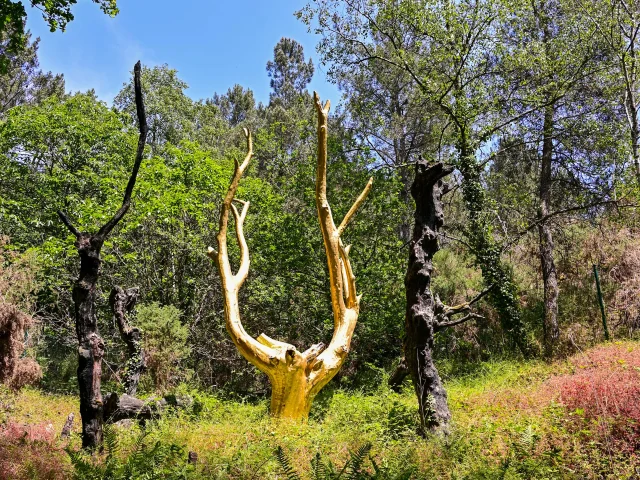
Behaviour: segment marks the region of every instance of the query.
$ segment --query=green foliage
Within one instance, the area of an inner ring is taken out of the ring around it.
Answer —
[[[77,451],[70,447],[66,449],[71,461],[74,472],[74,478],[78,480],[153,480],[157,479],[176,480],[191,478],[194,470],[192,466],[187,464],[187,455],[185,449],[175,444],[166,444],[160,441],[149,442],[148,433],[142,432],[138,435],[130,452],[122,452],[118,439],[118,434],[116,428],[109,426],[104,426],[104,454],[103,458],[97,458],[81,450]]]
[[[284,451],[281,446],[278,446],[275,451],[275,455],[282,471],[283,475],[289,480],[301,480],[301,477],[297,474],[293,468],[289,459]]]
[[[147,368],[153,380],[154,388],[161,391],[176,383],[184,374],[183,362],[190,353],[190,347],[186,344],[189,333],[188,328],[181,323],[181,312],[174,306],[162,306],[155,302],[150,304],[142,304],[138,306],[135,321],[135,325],[141,329],[143,338],[143,350],[146,356]]]
[[[8,36],[8,42],[0,55],[0,73],[6,73],[13,54],[19,54],[25,47],[29,38],[24,29],[26,21],[26,11],[21,1],[5,0],[0,7],[0,33]],[[43,17],[50,27],[50,31],[54,32],[59,29],[64,31],[68,22],[75,18],[71,11],[71,6],[75,4],[77,0],[31,0],[31,6],[39,9],[42,13]],[[116,0],[93,0],[94,3],[98,4],[103,12],[114,17],[118,12]]]
[[[398,475],[394,475],[390,474],[388,469],[380,466],[376,463],[374,458],[369,455],[372,448],[372,443],[366,443],[354,451],[350,452],[350,456],[342,468],[337,467],[331,460],[323,460],[319,452],[315,455],[311,462],[310,468],[313,480],[388,480],[407,480],[412,477],[413,469],[406,470]],[[289,480],[301,480],[300,475],[294,470],[288,457],[280,445],[275,452],[276,457],[283,475]],[[373,472],[362,469],[368,458],[371,463]]]

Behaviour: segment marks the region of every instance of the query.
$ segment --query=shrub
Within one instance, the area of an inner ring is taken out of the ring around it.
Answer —
[[[182,447],[174,444],[167,444],[159,441],[148,443],[148,433],[143,432],[138,435],[130,452],[125,453],[121,452],[116,430],[112,427],[107,426],[104,430],[104,439],[105,453],[101,458],[92,456],[84,451],[77,451],[70,448],[66,449],[71,461],[74,471],[74,478],[81,480],[124,480],[142,478],[150,480],[161,479],[170,480],[186,479],[191,477],[189,475],[195,468],[187,463],[187,454]]]
[[[631,453],[640,449],[640,386],[640,350],[622,345],[599,347],[575,358],[573,364],[577,371],[573,374],[556,377],[550,382],[559,391],[561,400],[566,407],[588,422],[594,423],[600,440],[606,444],[614,444],[615,449]]]
[[[164,391],[184,379],[184,370],[180,368],[182,361],[190,354],[190,349],[187,345],[188,328],[180,322],[181,311],[173,306],[162,306],[155,302],[150,304],[138,306],[135,323],[143,332],[143,348],[148,371],[151,376],[156,390]]]
[[[0,429],[0,480],[14,480],[38,478],[55,480],[68,478],[68,465],[65,461],[64,452],[55,443],[55,432],[52,424],[23,425],[14,422],[10,422]]]
[[[25,351],[25,331],[34,324],[34,319],[25,312],[33,311],[32,294],[37,289],[35,258],[33,254],[29,253],[20,255],[8,248],[8,238],[0,236],[0,382],[16,390],[26,385],[33,384],[42,377],[41,368],[32,358],[20,358]]]

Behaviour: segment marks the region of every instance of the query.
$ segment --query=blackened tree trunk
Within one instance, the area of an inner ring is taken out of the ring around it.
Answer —
[[[112,290],[110,297],[110,303],[113,311],[114,321],[118,326],[120,335],[127,347],[127,361],[124,374],[124,382],[125,392],[131,396],[135,396],[140,377],[146,368],[141,342],[141,331],[136,327],[132,327],[127,320],[128,315],[132,312],[139,297],[139,288],[130,288],[125,290],[116,285]]]
[[[408,268],[405,280],[407,305],[406,306],[404,348],[404,361],[407,369],[412,378],[418,400],[422,434],[432,431],[448,433],[448,426],[451,416],[447,403],[447,395],[433,360],[433,353],[435,333],[446,328],[461,324],[469,320],[483,317],[470,312],[471,306],[493,290],[493,285],[483,291],[472,300],[456,306],[445,306],[431,290],[431,276],[433,269],[433,257],[439,248],[438,233],[444,222],[444,216],[441,198],[448,190],[448,185],[441,180],[453,171],[453,167],[438,163],[431,165],[421,158],[416,164],[416,173],[411,192],[416,204],[414,228],[410,248]],[[451,318],[460,314],[466,314],[456,319]],[[396,374],[401,377],[401,370]]]
[[[80,259],[80,274],[74,286],[72,295],[75,307],[76,330],[79,347],[78,352],[78,365],[77,374],[80,398],[80,410],[82,421],[82,429],[83,447],[88,448],[96,447],[102,443],[102,398],[100,389],[101,381],[101,363],[104,353],[104,343],[98,331],[97,318],[95,309],[96,291],[100,265],[100,251],[103,244],[103,239],[84,233],[77,236],[76,246]]]
[[[84,448],[93,449],[102,445],[103,403],[101,392],[101,363],[104,352],[104,344],[98,330],[95,301],[101,261],[100,252],[106,238],[127,212],[143,154],[148,130],[144,108],[140,79],[140,61],[134,67],[134,77],[135,95],[140,132],[135,161],[126,189],[122,205],[112,218],[94,234],[79,231],[72,223],[65,213],[60,210],[58,213],[63,223],[76,238],[75,244],[80,260],[80,274],[73,287],[74,310],[78,345],[78,368],[77,372],[80,400],[80,410],[82,422],[82,442]]]
[[[410,247],[408,268],[405,280],[407,306],[406,306],[404,352],[405,360],[412,378],[419,405],[419,410],[422,432],[442,429],[446,430],[451,416],[447,403],[447,395],[433,361],[434,334],[436,329],[436,301],[431,291],[432,258],[439,248],[438,241],[438,233],[444,222],[444,217],[441,198],[443,193],[443,178],[452,172],[453,168],[440,163],[429,166],[425,160],[421,159],[416,163],[416,173],[411,192],[416,204],[414,229]]]
[[[552,358],[559,337],[558,314],[558,300],[559,292],[556,268],[553,256],[554,248],[553,236],[549,222],[544,220],[550,213],[552,178],[553,134],[554,127],[553,123],[554,115],[554,108],[552,104],[545,108],[543,131],[543,144],[541,164],[539,200],[539,226],[538,224],[540,257],[543,277],[544,295],[544,337],[545,355],[548,359]]]

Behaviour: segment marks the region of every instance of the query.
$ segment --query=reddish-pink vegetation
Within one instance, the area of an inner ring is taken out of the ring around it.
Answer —
[[[56,434],[51,424],[21,425],[10,421],[5,427],[0,427],[0,480],[14,480],[30,478],[48,479],[55,480],[69,477],[69,467],[66,454],[56,443]]]
[[[640,448],[640,349],[633,349],[624,345],[611,345],[596,348],[573,358],[572,363],[576,371],[570,375],[564,375],[552,378],[548,383],[559,393],[561,402],[570,410],[579,413],[578,417],[583,417],[585,421],[595,426],[595,432],[604,445],[628,452],[637,452]]]

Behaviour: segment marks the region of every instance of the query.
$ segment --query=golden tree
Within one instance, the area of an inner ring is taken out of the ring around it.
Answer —
[[[234,343],[244,358],[269,376],[272,388],[271,414],[276,417],[298,419],[307,417],[314,397],[337,373],[346,359],[359,313],[360,296],[356,295],[355,277],[349,259],[350,246],[345,246],[341,239],[342,233],[370,191],[373,179],[371,179],[337,228],[335,224],[327,197],[327,133],[330,102],[322,106],[318,94],[314,92],[314,98],[318,116],[318,142],[316,188],[315,194],[318,217],[325,247],[328,265],[334,322],[334,332],[328,347],[321,343],[312,346],[304,352],[299,352],[293,345],[272,339],[262,333],[257,339],[249,335],[242,326],[239,309],[238,292],[247,277],[249,269],[249,250],[242,230],[250,202],[234,199],[241,178],[253,156],[252,135],[245,129],[248,153],[241,165],[236,161],[232,181],[223,202],[220,215],[219,231],[217,236],[218,250],[209,247],[208,255],[216,261],[221,277],[226,327]],[[227,246],[227,229],[230,212],[234,216],[236,236],[241,258],[239,269],[235,275],[231,271]],[[240,212],[233,201],[241,206]]]

